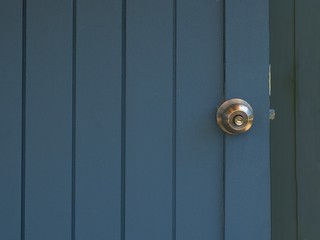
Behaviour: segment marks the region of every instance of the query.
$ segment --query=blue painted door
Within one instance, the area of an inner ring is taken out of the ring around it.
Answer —
[[[268,71],[268,0],[262,0],[161,0],[56,0],[1,0],[0,5],[0,181],[0,239],[9,240],[193,240],[270,240],[269,174]],[[224,135],[215,123],[216,107],[228,98],[241,97],[251,104],[255,113],[254,125],[248,133],[236,137]]]

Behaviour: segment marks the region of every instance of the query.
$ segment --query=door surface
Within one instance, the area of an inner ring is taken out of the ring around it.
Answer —
[[[270,41],[271,47],[270,52],[274,90],[271,99],[272,106],[282,115],[271,124],[271,140],[272,204],[272,240],[288,240],[319,239],[320,233],[320,190],[319,186],[320,178],[320,147],[319,137],[320,127],[319,123],[320,113],[318,109],[320,102],[319,92],[320,88],[319,74],[320,50],[319,46],[320,36],[319,24],[320,20],[319,10],[320,2],[315,0],[288,0],[282,1],[272,0],[270,4],[270,30],[271,34]]]
[[[129,1],[111,0],[0,0],[0,110],[0,239],[7,240],[101,240],[265,240],[270,239],[269,147],[268,42],[268,0],[198,0],[133,0]],[[255,117],[253,127],[249,132],[238,136],[224,135],[215,123],[216,109],[224,100],[237,97],[243,98],[253,106]]]

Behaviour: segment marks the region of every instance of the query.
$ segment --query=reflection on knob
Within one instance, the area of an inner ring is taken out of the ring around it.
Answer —
[[[216,119],[217,117],[217,123],[223,132],[233,135],[236,135],[247,132],[251,127],[253,122],[254,116],[252,107],[245,101],[241,99],[235,98],[225,101],[218,109],[217,114]]]

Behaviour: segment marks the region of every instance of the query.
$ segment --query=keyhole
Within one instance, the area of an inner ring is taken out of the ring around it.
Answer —
[[[240,126],[242,126],[244,123],[244,118],[240,115],[238,115],[234,117],[234,121],[235,125]]]

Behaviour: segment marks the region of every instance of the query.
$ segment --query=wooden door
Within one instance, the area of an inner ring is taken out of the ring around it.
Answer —
[[[2,0],[0,4],[0,48],[0,105],[2,112],[0,119],[0,191],[0,239],[51,240],[96,240],[100,239],[119,240],[236,240],[270,240],[269,145],[268,44],[268,0],[223,0],[131,0],[57,0]],[[216,108],[227,98],[241,97],[252,105],[255,115],[254,125],[248,133],[238,136],[225,136],[215,123]]]

